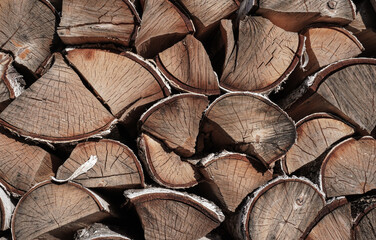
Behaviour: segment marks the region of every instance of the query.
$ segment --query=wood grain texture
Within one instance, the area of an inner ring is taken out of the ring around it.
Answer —
[[[202,118],[202,115],[209,103],[207,97],[203,95],[193,94],[180,94],[161,101],[152,107],[140,118],[141,130],[150,134],[156,137],[165,143],[167,147],[184,157],[190,157],[195,153],[196,139],[198,135],[199,131],[200,122]]]
[[[180,90],[208,95],[220,95],[220,90],[218,84],[218,78],[212,67],[210,60],[202,43],[193,36],[188,34],[184,39],[171,47],[158,54],[157,61],[157,66],[161,69],[171,84],[173,86]]]
[[[5,127],[23,136],[49,142],[66,142],[84,139],[100,134],[104,131],[109,129],[114,121],[114,118],[95,97],[85,87],[77,75],[64,61],[60,54],[56,54],[54,63],[52,67],[20,96],[7,107],[0,115],[0,124]]]
[[[276,26],[267,19],[260,17],[248,17],[240,21],[238,38],[235,52],[226,50],[226,59],[219,85],[226,89],[233,91],[267,92],[270,91],[282,82],[285,78],[296,66],[303,49],[303,39],[296,33],[288,32]]]
[[[297,141],[286,154],[284,161],[288,175],[292,173],[301,167],[315,160],[336,142],[345,137],[354,134],[354,129],[343,121],[330,115],[320,113],[316,113],[308,116],[297,123]]]
[[[62,41],[66,44],[104,43],[110,42],[129,46],[134,37],[135,31],[139,24],[139,16],[131,3],[127,0],[113,0],[109,1],[105,0],[84,1],[78,0],[64,0],[62,7],[62,17],[57,32]]]
[[[284,155],[293,144],[295,142],[296,134],[295,124],[284,111],[267,99],[252,93],[241,92],[239,93],[232,93],[223,95],[215,100],[209,107],[205,114],[206,118],[214,125],[214,129],[211,134],[218,134],[222,133],[222,135],[214,135],[212,141],[220,143],[226,137],[231,139],[231,145],[239,146],[237,150],[255,157],[267,164],[270,164]]]
[[[376,181],[374,177],[376,170],[376,140],[371,137],[364,137],[358,140],[351,138],[342,142],[332,149],[325,158],[321,167],[321,178],[322,188],[328,197],[358,194],[363,194],[371,190],[376,188]]]
[[[50,55],[50,49],[55,31],[55,14],[52,6],[47,1],[39,0],[21,0],[16,3],[11,0],[3,0],[0,4],[0,49],[12,52],[16,62],[26,67],[33,72],[36,72],[41,65]]]
[[[59,185],[46,181],[35,186],[29,192],[22,197],[16,207],[12,221],[12,239],[26,239],[24,240],[39,238],[46,239],[63,238],[67,239],[71,238],[76,231],[81,228],[103,219],[109,216],[107,203],[91,192],[80,185],[73,183],[67,183]]]
[[[369,207],[362,213],[358,216],[355,222],[353,230],[353,238],[357,240],[364,240],[375,239],[376,237],[375,227],[376,219],[376,204],[375,206],[374,204]]]
[[[74,171],[87,161],[91,155],[97,156],[98,160],[94,167],[87,172],[82,174],[73,180],[79,183],[86,187],[91,188],[126,189],[143,187],[144,183],[144,177],[141,165],[137,158],[129,147],[123,144],[113,140],[105,139],[97,142],[86,142],[78,144],[72,152],[70,156],[58,170],[57,175],[57,179],[66,179],[72,175]]]

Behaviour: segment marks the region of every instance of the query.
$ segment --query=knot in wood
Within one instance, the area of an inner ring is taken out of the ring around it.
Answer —
[[[329,4],[327,4],[330,9],[335,9],[337,5],[337,1],[332,0],[327,3]]]
[[[302,206],[304,202],[304,198],[305,197],[301,196],[296,199],[296,203],[298,206]]]

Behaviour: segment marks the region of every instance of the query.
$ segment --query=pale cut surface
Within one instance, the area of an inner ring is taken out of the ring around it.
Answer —
[[[104,102],[109,106],[112,113],[116,116],[124,115],[124,117],[134,110],[164,97],[168,93],[161,78],[156,71],[135,55],[127,54],[121,55],[102,50],[92,49],[75,49],[68,52],[67,58],[93,88]]]
[[[152,137],[146,134],[141,134],[139,141],[139,150],[142,151],[141,158],[144,162],[150,176],[159,184],[166,187],[171,188],[188,188],[198,184],[198,174],[196,169],[189,163],[182,160],[181,157],[172,151],[167,151],[161,143],[156,140]]]
[[[91,93],[83,84],[78,76],[64,61],[60,54],[56,54],[54,63],[52,67],[20,96],[9,105],[0,115],[0,123],[7,128],[23,136],[29,137],[44,141],[55,142],[68,142],[87,138],[99,134],[103,131],[108,130],[114,120],[114,118]]]
[[[42,0],[21,0],[16,3],[11,0],[2,0],[0,3],[0,49],[10,51],[13,53],[16,62],[26,67],[33,72],[36,72],[41,65],[50,55],[50,49],[55,31],[55,14],[50,5],[50,4]]]
[[[159,65],[162,72],[165,68],[165,74],[172,85],[185,91],[205,94],[208,95],[220,95],[220,90],[218,84],[218,80],[205,49],[201,42],[191,35],[187,35],[183,40],[162,52],[158,55]]]
[[[77,44],[114,42],[128,47],[138,24],[137,20],[138,18],[137,13],[132,9],[128,0],[92,0],[88,2],[79,0],[64,0],[62,7],[62,17],[57,31],[62,41],[66,44]]]
[[[239,29],[239,33],[236,50],[230,52],[227,51],[225,63],[220,81],[220,85],[226,89],[237,91],[266,92],[269,91],[278,85],[296,66],[298,62],[298,57],[302,52],[302,43],[297,33],[288,32],[276,26],[266,18],[258,17],[248,17],[240,21]]]
[[[172,150],[184,157],[190,157],[195,153],[196,139],[199,132],[199,127],[202,115],[208,104],[207,96],[195,94],[179,94],[181,95],[176,95],[166,100],[162,100],[147,111],[140,120],[140,123],[142,123],[141,130],[151,134],[161,140]]]
[[[319,116],[322,114],[314,114],[309,116],[307,120],[304,119],[297,123],[297,140],[296,142],[287,153],[285,157],[286,171],[290,174],[305,165],[315,160],[337,141],[347,136],[354,134],[354,129],[341,120],[333,118],[329,115],[325,116]]]
[[[66,179],[70,177],[76,169],[77,169],[89,159],[92,155],[98,158],[97,163],[87,172],[78,176],[74,181],[79,183],[88,188],[115,188],[119,189],[136,188],[142,187],[144,183],[144,178],[141,165],[134,153],[127,146],[116,141],[104,139],[97,142],[86,142],[78,144],[72,152],[70,156],[59,169],[57,173],[57,179]]]
[[[357,219],[354,228],[354,236],[356,240],[366,240],[375,239],[376,237],[375,227],[376,219],[376,206],[372,204],[372,206],[367,209],[366,209],[365,213],[361,214]]]
[[[352,138],[344,141],[331,150],[324,160],[321,169],[321,176],[322,188],[328,197],[341,196],[357,194],[363,194],[371,190],[376,188],[376,181],[375,177],[376,167],[376,140],[371,137],[364,137],[357,141]]]

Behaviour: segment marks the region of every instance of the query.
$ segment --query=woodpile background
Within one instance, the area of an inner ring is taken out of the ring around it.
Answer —
[[[0,239],[75,239],[79,240],[118,239],[212,239],[323,239],[376,239],[376,46],[376,0],[370,0],[194,0],[0,0]]]

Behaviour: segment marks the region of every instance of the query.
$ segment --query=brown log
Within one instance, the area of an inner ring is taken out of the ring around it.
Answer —
[[[37,72],[42,63],[50,56],[50,49],[55,31],[55,11],[53,7],[48,1],[42,0],[21,0],[16,3],[10,0],[3,0],[0,5],[0,24],[1,28],[0,35],[0,49],[12,52],[16,62],[24,66],[33,72]]]
[[[11,200],[10,195],[5,189],[5,187],[0,184],[0,230],[3,231],[9,229],[11,225],[11,220],[14,210],[15,207]]]
[[[197,93],[208,95],[220,95],[220,90],[218,84],[218,78],[212,67],[210,60],[202,43],[191,35],[187,35],[184,39],[171,47],[158,54],[156,58],[157,65],[164,74],[171,85],[181,91]]]
[[[199,164],[201,172],[209,183],[212,194],[214,194],[219,201],[222,207],[229,211],[234,212],[243,199],[250,193],[267,182],[272,179],[272,172],[259,165],[257,160],[246,156],[242,154],[226,152],[221,153],[216,155],[212,154],[201,160]]]
[[[364,240],[375,239],[376,237],[375,227],[376,219],[376,204],[373,204],[363,211],[364,212],[359,215],[358,216],[355,221],[352,233],[353,239],[360,240]]]
[[[157,54],[171,46],[182,39],[189,33],[194,33],[194,27],[190,19],[185,15],[173,4],[168,0],[145,0],[144,3],[141,27],[137,35],[135,42],[137,53],[146,58],[153,58]]]
[[[112,230],[107,226],[99,223],[95,223],[89,227],[82,229],[81,229],[76,233],[75,240],[130,240],[132,239],[122,234],[116,232]]]
[[[12,237],[14,240],[19,239],[25,239],[25,240],[38,238],[39,239],[72,239],[74,233],[79,229],[110,216],[108,203],[103,200],[102,198],[78,184],[70,182],[63,184],[55,184],[49,181],[45,181],[35,186],[26,194],[22,197],[16,207],[12,220]]]
[[[336,24],[345,25],[354,20],[355,16],[355,7],[351,0],[290,0],[281,2],[278,0],[259,0],[259,7],[257,13],[271,20],[276,25],[289,31],[299,31],[306,26],[312,23],[319,22],[338,23]]]
[[[104,139],[97,142],[86,142],[78,144],[72,152],[70,156],[58,170],[56,177],[59,179],[68,179],[74,172],[77,169],[89,159],[91,155],[97,156],[98,160],[94,167],[87,172],[74,179],[74,181],[79,183],[85,187],[93,188],[119,189],[123,190],[131,188],[139,188],[144,186],[144,178],[141,165],[134,153],[125,145],[117,141]]]
[[[138,140],[139,154],[149,174],[154,181],[162,186],[178,189],[181,188],[188,188],[197,185],[200,178],[199,174],[195,167],[191,164],[182,160],[181,157],[172,151],[166,149],[166,147],[160,142],[151,136],[147,134],[142,134]]]
[[[283,161],[285,171],[290,174],[305,165],[315,160],[335,143],[341,139],[342,139],[355,133],[354,129],[342,120],[331,115],[323,113],[317,113],[308,116],[296,123],[297,131],[297,141],[286,154],[286,155]]]
[[[326,193],[327,197],[341,196],[357,194],[363,194],[371,190],[376,188],[376,181],[374,177],[376,170],[376,157],[375,153],[376,145],[376,140],[371,137],[364,137],[359,140],[356,140],[352,138],[346,140],[339,144],[330,151],[325,158],[322,164],[320,173],[321,177],[322,190]]]
[[[194,240],[204,236],[219,225],[224,219],[224,215],[217,206],[205,199],[194,195],[161,188],[150,188],[141,190],[128,190],[124,192],[125,197],[129,199],[136,209],[141,220],[144,231],[144,236],[146,240],[153,239],[153,240],[166,239],[190,239]]]
[[[54,65],[39,79],[5,109],[0,115],[0,124],[6,128],[20,135],[45,142],[57,143],[70,142],[97,136],[106,133],[116,120],[92,94],[85,87],[76,73],[64,62],[63,57],[59,54],[54,54]]]
[[[211,140],[217,145],[221,145],[227,148],[235,146],[236,150],[256,157],[267,165],[282,157],[288,151],[295,141],[296,135],[295,124],[284,111],[267,99],[259,95],[243,92],[238,93],[232,93],[223,95],[214,101],[205,112],[205,116],[208,121],[205,132],[211,136]]]
[[[269,92],[278,86],[293,70],[296,66],[303,51],[304,39],[296,33],[288,32],[276,26],[267,19],[260,17],[248,17],[240,21],[239,30],[236,46],[227,46],[225,61],[223,68],[223,72],[220,81],[220,86],[231,91],[248,91],[265,93]],[[224,41],[228,44],[232,44],[232,36],[230,39]]]
[[[62,7],[62,17],[57,32],[62,41],[66,44],[106,43],[110,42],[120,44],[128,47],[133,40],[136,30],[139,25],[140,21],[139,17],[132,3],[128,0],[114,0],[110,1],[104,0],[100,0],[90,1],[90,3],[79,0],[64,0]]]

